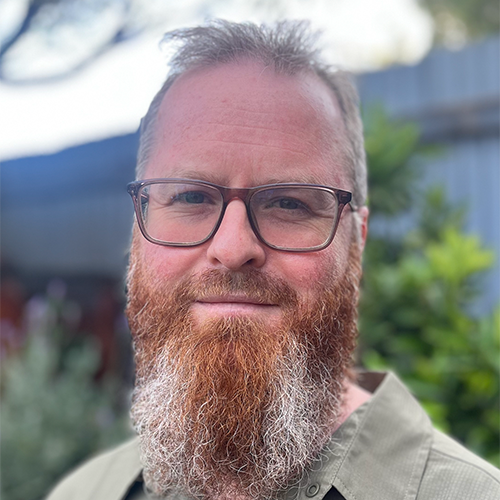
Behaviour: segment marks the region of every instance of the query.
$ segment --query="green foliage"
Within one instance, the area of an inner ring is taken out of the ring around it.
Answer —
[[[410,232],[393,236],[389,233],[373,234],[368,241],[365,256],[365,272],[360,315],[361,344],[359,353],[361,364],[370,369],[394,369],[409,386],[428,412],[436,426],[456,437],[467,447],[499,466],[498,444],[500,440],[499,362],[500,344],[499,331],[500,309],[490,317],[478,318],[471,313],[473,303],[478,298],[481,273],[489,269],[493,261],[492,252],[483,249],[478,238],[464,234],[461,228],[463,210],[451,208],[446,202],[442,190],[433,188],[406,207],[416,214],[416,224]],[[423,155],[417,140],[413,153],[402,149],[400,161],[407,164],[398,168],[406,174],[400,176],[397,182],[387,186],[385,197],[390,197],[400,182],[403,192],[419,192],[414,187],[416,176],[414,159]],[[370,147],[368,154],[370,173],[376,180],[379,176],[378,169],[385,157]],[[378,199],[371,198],[372,207],[387,226],[394,225],[399,214],[373,205]],[[404,129],[397,124],[390,124],[385,117],[384,131],[388,134],[402,134]],[[414,129],[407,128],[408,142],[414,141]],[[381,182],[379,197],[383,200],[384,186]],[[372,134],[369,126],[366,134]]]
[[[434,18],[436,31],[436,37],[438,42],[445,40],[449,36],[447,32],[457,29],[457,23],[461,24],[468,38],[477,38],[498,33],[500,30],[500,6],[498,0],[421,0],[423,4],[427,8]]]
[[[380,214],[393,215],[410,208],[414,197],[411,181],[415,179],[416,175],[413,165],[416,159],[415,152],[419,147],[418,142],[419,136],[418,129],[414,124],[404,123],[397,127],[389,121],[381,107],[375,107],[370,110],[365,118],[365,128],[370,131],[365,136],[365,148],[370,161],[369,191],[370,205],[372,216]]]
[[[101,448],[121,440],[130,433],[127,423],[116,400],[117,383],[109,379],[98,384],[93,380],[99,364],[99,349],[88,339],[70,340],[71,335],[56,308],[61,305],[52,303],[37,320],[28,333],[28,340],[22,351],[5,360],[2,365],[1,424],[2,500],[34,500],[42,497],[65,472]]]

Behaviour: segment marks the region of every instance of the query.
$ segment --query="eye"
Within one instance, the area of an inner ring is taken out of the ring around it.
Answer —
[[[197,191],[185,191],[187,192],[179,193],[171,198],[171,203],[173,204],[177,203],[194,204],[214,204],[214,201],[211,195],[205,192]]]
[[[190,191],[192,192],[190,192],[182,193],[176,197],[178,201],[183,201],[187,203],[198,204],[199,204],[203,203],[206,199],[205,195],[203,193]]]
[[[307,211],[308,207],[304,203],[299,200],[295,198],[282,197],[271,200],[266,204],[266,208],[276,208],[286,210],[302,210]]]
[[[276,200],[276,201],[273,205],[278,207],[282,209],[293,210],[299,209],[300,208],[304,208],[304,205],[302,203],[295,199],[289,198],[282,198],[278,200]]]

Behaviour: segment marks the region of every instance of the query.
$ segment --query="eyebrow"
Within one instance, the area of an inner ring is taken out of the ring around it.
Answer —
[[[173,178],[181,178],[204,181],[223,186],[228,186],[229,183],[227,178],[212,172],[206,172],[202,170],[194,169],[179,168],[174,170],[174,175],[169,176]],[[285,177],[274,177],[266,178],[264,182],[255,183],[255,185],[263,185],[271,184],[292,183],[330,185],[324,181],[320,179],[316,176],[309,173],[300,173],[302,174]]]
[[[194,180],[199,180],[216,184],[221,185],[221,176],[210,172],[206,172],[202,170],[188,169],[184,168],[180,168],[175,170],[175,176],[172,177],[189,179]]]
[[[274,177],[266,179],[266,184],[289,183],[312,184],[324,185],[329,183],[324,181],[320,179],[316,176],[309,174],[305,174],[296,175],[285,178],[287,179]]]

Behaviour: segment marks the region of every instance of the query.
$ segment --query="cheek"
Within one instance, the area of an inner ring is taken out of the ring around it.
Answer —
[[[331,279],[340,276],[345,265],[343,256],[339,256],[330,247],[320,252],[297,254],[287,254],[283,253],[274,259],[270,259],[267,261],[269,272],[276,274],[283,279],[305,299],[313,299],[324,284],[331,282]]]
[[[195,272],[195,266],[203,252],[201,247],[183,248],[170,247],[153,244],[141,238],[139,245],[139,253],[143,262],[144,267],[155,276],[164,280],[174,283]]]

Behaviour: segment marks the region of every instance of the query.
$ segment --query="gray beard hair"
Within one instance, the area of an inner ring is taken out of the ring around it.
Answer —
[[[309,373],[307,348],[292,340],[287,347],[287,353],[277,360],[277,368],[274,378],[270,383],[272,395],[263,418],[263,432],[252,445],[254,452],[250,466],[253,482],[243,490],[237,480],[238,471],[234,471],[217,493],[224,498],[275,498],[280,491],[294,483],[298,483],[305,469],[317,456],[332,432],[332,422],[336,421],[340,413],[343,393],[342,380],[332,380],[330,366],[319,367],[314,376]],[[131,414],[134,427],[140,438],[140,451],[146,485],[157,497],[166,498],[180,491],[198,496],[210,491],[209,480],[213,473],[201,457],[206,455],[211,446],[209,430],[205,428],[190,442],[196,446],[187,453],[186,446],[190,434],[189,420],[182,421],[179,417],[190,380],[189,370],[177,363],[175,357],[165,349],[159,353],[153,370],[146,375],[138,376],[134,393]],[[218,464],[230,471],[232,464]],[[203,405],[198,412],[203,413]],[[213,394],[215,400],[219,395]]]

